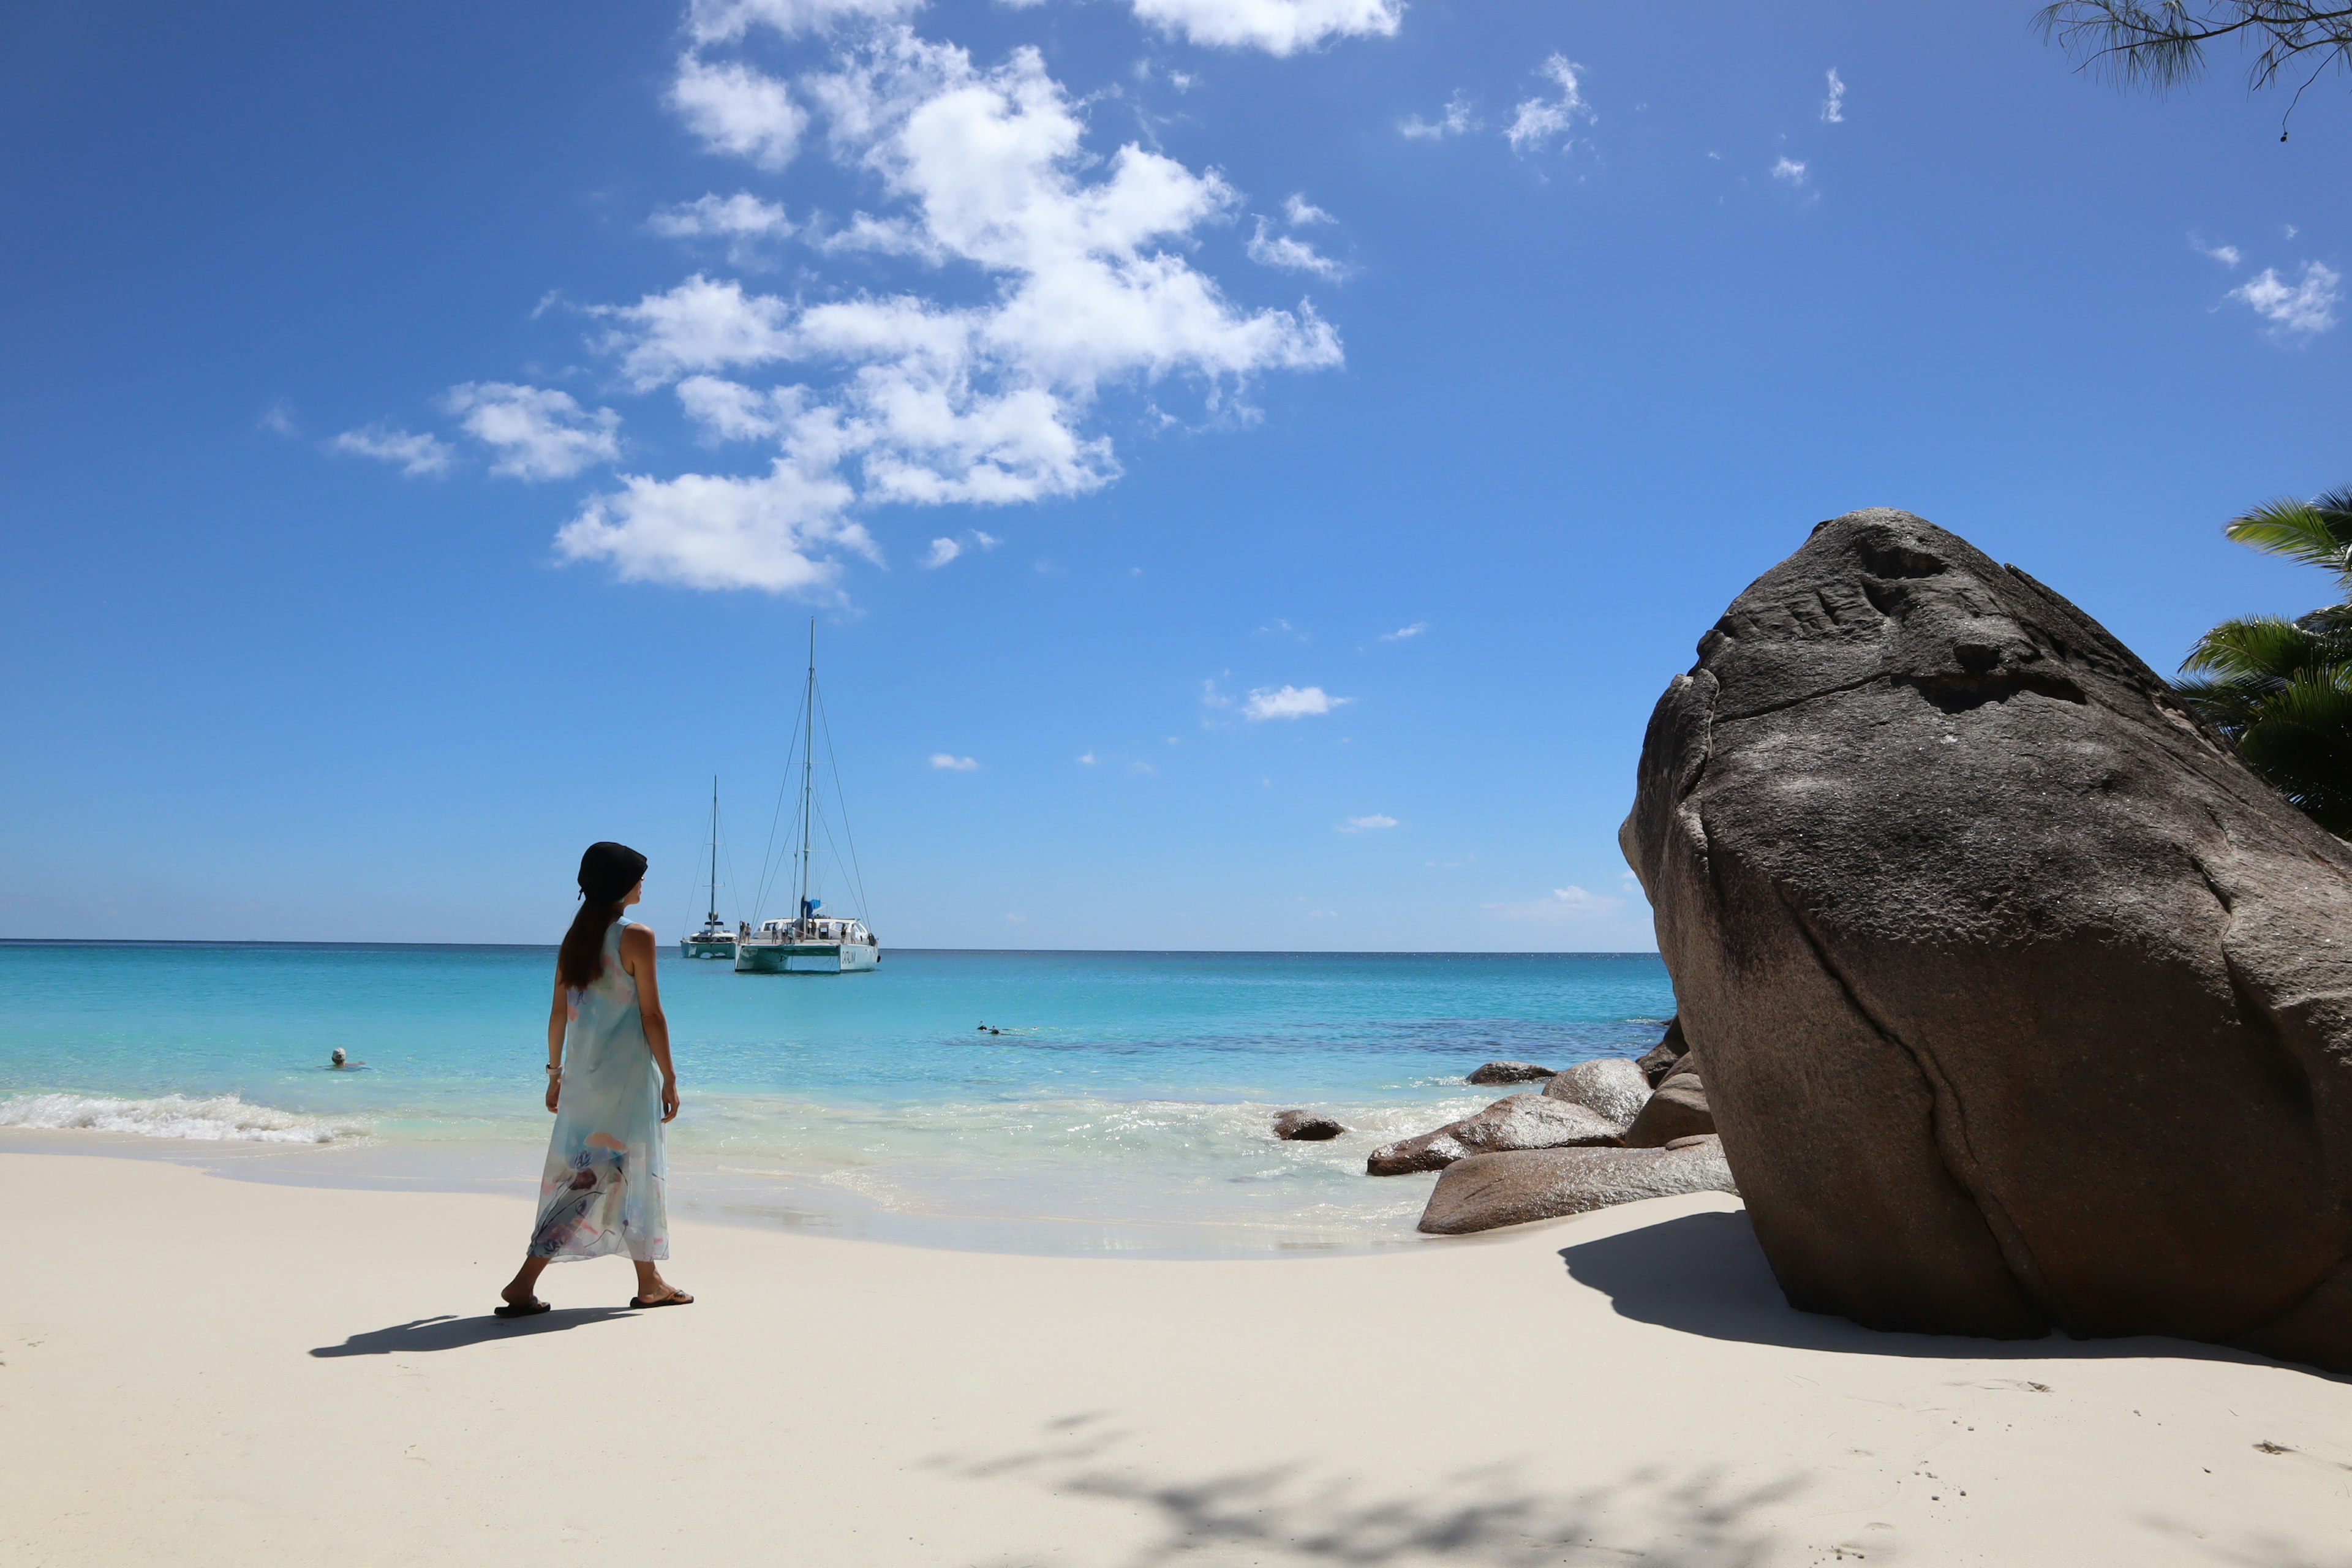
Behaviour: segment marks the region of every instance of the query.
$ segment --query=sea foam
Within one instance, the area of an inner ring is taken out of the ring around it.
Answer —
[[[97,1131],[190,1140],[324,1143],[360,1135],[364,1130],[357,1123],[305,1117],[267,1106],[248,1104],[234,1094],[200,1100],[176,1095],[148,1099],[123,1099],[49,1092],[0,1099],[0,1127]]]

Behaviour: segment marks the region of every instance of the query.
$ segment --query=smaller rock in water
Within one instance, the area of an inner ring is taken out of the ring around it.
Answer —
[[[1277,1113],[1273,1125],[1276,1137],[1286,1141],[1328,1141],[1340,1136],[1348,1130],[1334,1119],[1300,1109],[1292,1109]]]
[[[1468,1234],[1515,1224],[1563,1216],[1643,1199],[1712,1190],[1737,1192],[1718,1139],[1710,1138],[1679,1149],[1580,1148],[1499,1152],[1462,1159],[1444,1171],[1418,1224],[1422,1232],[1441,1235]]]
[[[1518,1061],[1489,1061],[1467,1076],[1465,1082],[1481,1086],[1533,1081],[1555,1077],[1554,1070],[1530,1063]]]
[[[1716,1127],[1695,1056],[1686,1055],[1648,1100],[1624,1135],[1625,1146],[1637,1148],[1662,1147],[1683,1139],[1715,1133]]]
[[[1581,1063],[1555,1076],[1542,1091],[1546,1097],[1563,1100],[1584,1106],[1624,1127],[1633,1121],[1649,1096],[1652,1088],[1636,1064],[1631,1058],[1614,1058]]]
[[[1391,1175],[1441,1169],[1468,1155],[1499,1150],[1524,1150],[1615,1144],[1622,1130],[1618,1124],[1583,1106],[1526,1092],[1505,1099],[1481,1111],[1427,1134],[1381,1146],[1367,1159],[1367,1174]]]
[[[1659,1086],[1688,1052],[1689,1047],[1677,1016],[1667,1022],[1664,1035],[1660,1043],[1635,1061],[1652,1089]]]

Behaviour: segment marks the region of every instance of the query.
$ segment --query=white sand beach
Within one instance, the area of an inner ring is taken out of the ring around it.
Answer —
[[[925,1250],[734,1226],[679,1226],[672,1277],[702,1298],[691,1308],[631,1314],[625,1263],[560,1265],[543,1286],[557,1311],[514,1324],[488,1316],[530,1217],[513,1198],[293,1187],[218,1178],[158,1159],[0,1153],[0,1246],[10,1259],[0,1334],[0,1561],[35,1565],[630,1562],[898,1564],[1675,1563],[2321,1564],[2352,1562],[2352,1382],[2178,1341],[2010,1343],[1879,1335],[1784,1305],[1734,1199],[1682,1197],[1389,1255],[1186,1262],[1055,1258]]]

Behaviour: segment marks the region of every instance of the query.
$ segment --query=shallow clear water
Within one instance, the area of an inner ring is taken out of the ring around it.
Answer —
[[[1406,1243],[1432,1178],[1364,1176],[1369,1149],[1472,1110],[1507,1091],[1468,1088],[1462,1075],[1495,1057],[1554,1066],[1648,1048],[1674,1004],[1656,955],[1398,955],[888,952],[879,972],[850,976],[737,976],[725,963],[680,961],[669,948],[660,975],[687,1108],[671,1131],[673,1207],[680,1212],[956,1245],[1057,1251],[1225,1252]],[[530,1189],[549,1121],[539,1102],[552,948],[0,942],[0,1127],[73,1130],[14,1134],[11,1143],[201,1152],[232,1173],[274,1179]],[[1331,1143],[1281,1143],[1269,1134],[1273,1112],[1295,1105],[1329,1111],[1352,1130]],[[338,1045],[364,1070],[324,1069]]]

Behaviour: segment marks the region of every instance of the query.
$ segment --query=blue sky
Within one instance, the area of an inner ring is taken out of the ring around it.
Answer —
[[[1648,709],[1727,601],[1825,517],[1864,504],[1914,509],[2068,594],[2163,670],[2223,615],[2309,608],[2324,584],[2223,542],[2217,525],[2247,503],[2347,482],[2347,100],[2335,80],[2308,94],[2282,145],[2276,98],[2246,99],[2235,64],[2165,101],[2080,77],[2011,5],[1620,7],[1376,0],[758,0],[173,10],[96,3],[27,15],[0,71],[0,508],[7,746],[0,752],[0,935],[552,941],[583,842],[617,837],[653,857],[647,913],[666,937],[693,915],[708,779],[721,775],[737,877],[751,883],[779,781],[811,616],[876,924],[890,945],[1616,950],[1652,945],[1614,845]]]

